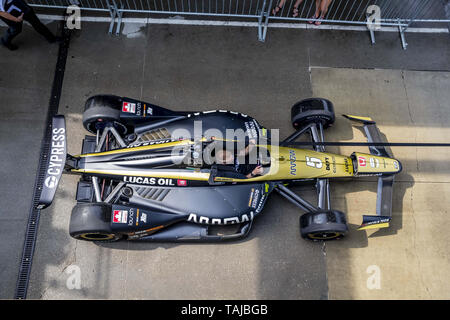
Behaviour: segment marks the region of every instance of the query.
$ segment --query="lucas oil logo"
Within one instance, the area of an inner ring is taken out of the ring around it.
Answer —
[[[132,183],[137,184],[155,185],[164,186],[175,186],[173,179],[169,178],[165,178],[145,177],[125,176],[123,179],[124,182]]]

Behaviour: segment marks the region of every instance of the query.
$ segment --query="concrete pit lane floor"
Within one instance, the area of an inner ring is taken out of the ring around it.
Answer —
[[[52,207],[42,211],[28,297],[36,299],[340,299],[449,298],[449,281],[446,275],[450,267],[447,228],[450,222],[448,215],[449,167],[447,149],[393,148],[393,153],[404,164],[404,171],[398,176],[394,191],[394,218],[390,229],[373,232],[355,231],[364,214],[374,214],[375,208],[376,180],[370,178],[332,183],[332,204],[335,209],[347,212],[351,232],[345,240],[324,243],[301,240],[298,228],[298,219],[302,212],[276,194],[272,194],[263,212],[255,221],[251,234],[243,241],[219,244],[169,244],[122,242],[102,245],[72,239],[67,233],[78,177],[64,174]],[[108,93],[140,99],[175,110],[230,109],[251,115],[267,128],[279,128],[281,138],[291,134],[290,108],[296,101],[313,96],[326,97],[334,102],[338,118],[335,125],[326,132],[327,141],[365,141],[363,134],[338,115],[346,113],[373,117],[388,140],[392,142],[448,142],[450,67],[448,34],[406,34],[410,45],[406,51],[402,50],[397,33],[377,33],[377,46],[371,46],[366,32],[271,29],[265,44],[257,42],[254,28],[226,27],[205,27],[125,24],[121,37],[108,37],[106,23],[83,23],[82,29],[72,36],[59,112],[66,116],[69,153],[78,154],[85,133],[81,121],[85,99],[95,94]],[[17,193],[0,194],[10,216],[24,216],[1,228],[11,229],[1,241],[2,256],[9,256],[8,264],[2,268],[2,297],[12,297],[21,246],[29,196],[18,209]],[[34,92],[17,87],[19,98],[11,95],[6,79],[1,82],[2,101],[8,98],[10,102],[1,106],[17,118],[34,98]],[[14,146],[32,137],[39,144],[39,131],[33,134],[28,130],[32,122],[21,123],[21,135],[7,140],[2,117],[2,144],[12,145],[11,152],[19,155],[21,148]],[[29,171],[16,174],[22,188],[32,189],[35,162],[28,160]],[[33,75],[51,78],[56,57],[49,55],[45,61],[49,66],[47,71],[36,70]],[[13,169],[18,170],[17,158],[3,155],[10,177]],[[309,186],[294,189],[313,202],[314,192]],[[343,147],[328,150],[345,154],[368,149]],[[44,107],[51,85],[49,81],[40,97]],[[17,82],[26,82],[26,74],[9,74]],[[39,146],[28,151],[28,158],[38,159]],[[39,55],[26,48],[20,54]],[[17,106],[18,113],[11,112],[11,105]],[[9,243],[16,243],[18,248],[10,249]],[[9,60],[18,57],[8,53]],[[12,187],[1,184],[5,191]],[[2,212],[2,220],[9,216]]]
[[[0,123],[0,163],[0,174],[1,178],[0,192],[0,299],[13,298],[14,294],[30,205],[31,203],[46,114],[50,97],[50,93],[58,49],[57,44],[49,44],[26,27],[23,32],[18,38],[16,43],[20,46],[19,50],[12,52],[2,46],[0,52],[0,106],[1,110]],[[2,27],[0,31],[2,36],[5,29]]]

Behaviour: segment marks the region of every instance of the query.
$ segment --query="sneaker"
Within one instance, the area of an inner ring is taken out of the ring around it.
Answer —
[[[3,39],[5,38],[1,38],[1,41],[4,46],[10,50],[13,51],[18,49],[18,46],[11,43],[12,42],[7,42]]]

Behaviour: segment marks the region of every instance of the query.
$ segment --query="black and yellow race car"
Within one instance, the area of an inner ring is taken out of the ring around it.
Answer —
[[[364,216],[360,229],[388,227],[391,219],[393,176],[402,170],[401,164],[382,146],[370,146],[370,153],[354,153],[348,156],[325,152],[324,130],[335,122],[333,103],[325,99],[306,99],[295,104],[290,111],[295,132],[279,143],[276,131],[264,128],[254,118],[241,113],[223,110],[196,112],[184,112],[172,111],[149,103],[111,95],[97,95],[87,100],[83,117],[83,125],[91,134],[84,137],[81,155],[67,155],[65,121],[63,116],[53,117],[52,139],[45,180],[40,200],[40,208],[51,205],[62,172],[80,175],[76,196],[77,203],[72,212],[70,223],[70,234],[77,239],[100,241],[112,241],[121,239],[155,241],[218,241],[245,237],[251,229],[253,219],[261,213],[271,192],[275,191],[307,213],[300,216],[300,232],[304,238],[319,240],[339,239],[348,232],[345,214],[330,207],[330,179],[378,175],[378,200],[375,216]],[[313,182],[317,190],[317,204],[312,204],[288,188],[291,184]],[[362,125],[369,142],[381,142],[380,133],[372,118],[345,116]],[[298,138],[305,135],[310,136],[312,148],[298,148]]]

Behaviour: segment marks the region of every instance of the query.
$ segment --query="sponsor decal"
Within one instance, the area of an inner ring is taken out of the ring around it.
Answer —
[[[369,159],[370,165],[373,168],[378,168],[379,166],[379,160],[375,158],[371,158]]]
[[[345,172],[349,173],[350,171],[350,167],[348,158],[345,158],[344,161],[344,168]]]
[[[393,165],[396,170],[400,169],[399,168],[399,166],[398,161],[393,161]]]
[[[123,112],[132,113],[136,113],[136,105],[135,103],[127,102],[123,102],[122,110]]]
[[[220,218],[211,218],[203,216],[198,216],[198,215],[194,213],[190,213],[189,218],[188,216],[188,221],[196,223],[205,224],[215,224],[220,225],[235,224],[240,223],[247,222],[254,219],[254,212],[252,211],[248,214],[244,214],[240,216],[231,217],[222,219]]]
[[[114,210],[113,213],[113,223],[127,223],[128,213],[128,211],[126,210]]]
[[[264,202],[265,202],[266,194],[263,194],[259,203],[255,211],[257,212],[255,213],[259,213],[262,210]]]
[[[332,156],[332,163],[333,169],[333,173],[336,173],[337,171],[336,164],[336,160],[334,156]]]
[[[251,206],[251,205],[254,193],[254,188],[252,188],[250,194],[248,205],[250,208]]]
[[[144,116],[152,116],[153,114],[153,109],[151,107],[147,107],[145,103],[144,105]]]
[[[366,167],[366,159],[363,157],[358,157],[358,162],[360,167]]]
[[[51,144],[49,162],[47,173],[48,177],[44,181],[46,187],[52,189],[56,187],[58,181],[57,177],[61,174],[64,167],[64,162],[65,152],[64,154],[65,146],[65,128],[54,128],[52,131]]]
[[[143,104],[140,102],[134,102],[136,103],[128,102],[123,102],[122,110],[123,112],[132,113],[138,116],[142,116],[145,117],[148,115],[153,115],[153,109],[145,104]]]
[[[173,179],[169,178],[162,178],[148,177],[128,176],[124,176],[123,181],[128,183],[139,184],[153,185],[164,186],[175,186]]]
[[[228,181],[232,182],[233,180],[233,178],[223,177],[216,177],[215,176],[214,181],[223,182],[228,182]]]
[[[187,180],[183,180],[179,179],[177,181],[177,186],[187,186]]]
[[[128,226],[132,226],[134,223],[134,210],[132,209],[129,210],[128,221]]]
[[[147,223],[147,214],[145,213],[141,213],[140,220],[138,221],[145,223]]]
[[[366,226],[378,224],[386,223],[390,222],[390,219],[388,218],[384,218],[386,219],[383,219],[371,221],[368,222],[363,224],[362,226]]]
[[[132,232],[127,234],[130,236],[130,239],[135,239],[144,236],[153,231],[159,230],[160,229],[164,227],[164,225],[160,225],[162,226],[159,226],[148,229]]]
[[[260,194],[260,191],[257,189],[256,189],[253,195],[253,198],[251,202],[251,206],[252,208],[256,208],[257,207]]]
[[[162,228],[164,228],[163,224],[162,226],[159,226],[148,229],[142,230],[137,231],[129,233],[128,234],[130,237],[130,239],[137,239],[141,237],[145,236],[151,232],[153,232]]]
[[[382,176],[382,173],[358,173],[358,176],[360,177],[377,176]]]
[[[153,141],[149,141],[135,144],[131,144],[126,147],[128,148],[132,148],[136,147],[152,145],[157,144],[162,144],[172,142],[172,140],[171,139],[167,139],[165,140]]]
[[[289,150],[290,169],[290,174],[294,176],[296,175],[296,154],[294,150]]]
[[[249,121],[244,123],[248,137],[251,139],[253,138],[257,138],[258,136],[254,121]]]
[[[46,187],[51,189],[55,187],[57,183],[57,178],[54,176],[50,176],[46,178],[44,183]]]
[[[325,157],[325,162],[326,170],[329,171],[330,171],[330,162],[328,157]]]

